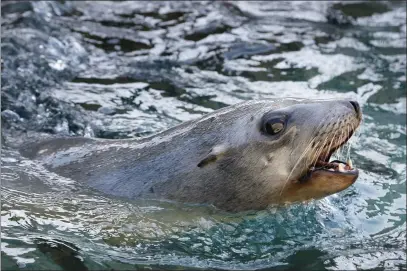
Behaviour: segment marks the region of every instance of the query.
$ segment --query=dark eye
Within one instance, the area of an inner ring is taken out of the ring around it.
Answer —
[[[267,134],[272,135],[274,135],[284,130],[285,124],[284,120],[280,119],[270,119],[264,123],[264,130]]]

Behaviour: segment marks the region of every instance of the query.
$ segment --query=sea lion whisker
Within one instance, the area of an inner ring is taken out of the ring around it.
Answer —
[[[309,155],[306,161],[306,167],[313,164],[312,162],[314,161],[314,157],[318,148],[319,144],[322,142],[318,142],[320,143],[318,144],[314,147],[315,153],[314,151],[314,156],[312,158],[311,163],[308,163],[309,159],[312,156],[310,155]],[[322,118],[316,129],[317,130],[319,130],[320,127],[328,117],[329,116],[324,116],[326,117]],[[334,117],[334,116],[329,120],[330,123]],[[314,139],[316,138],[312,139],[312,140],[316,140]]]
[[[325,117],[320,120],[318,126],[317,125],[316,129],[317,131],[324,122],[328,116],[326,115]],[[307,147],[306,149],[308,148],[309,144],[311,144],[316,140],[315,136],[314,138],[311,137],[307,143]],[[297,149],[301,147],[300,143],[295,149]],[[331,119],[332,121],[332,118]]]
[[[347,162],[346,152],[345,150],[346,148],[346,144],[349,144],[349,140],[346,139],[348,139],[350,135],[347,129],[343,129],[344,133],[343,132],[344,136],[343,134],[343,140],[346,140],[344,144],[341,147],[341,157],[342,155]]]
[[[312,143],[314,140],[313,138],[301,155],[292,169],[290,173],[286,179],[283,185],[283,186],[280,191],[280,197],[282,193],[286,185],[286,184],[291,176],[295,169],[298,165],[299,163],[305,155],[310,147],[311,147]]]
[[[355,133],[356,129],[353,123],[349,123],[347,127],[348,127],[348,132],[349,130],[348,137],[353,133]],[[347,160],[350,160],[350,150],[352,145],[354,141],[349,140],[349,143],[347,153]],[[358,138],[354,139],[357,140],[357,139]]]
[[[321,145],[321,141],[316,145],[314,149],[315,151],[312,156],[311,163],[308,165],[312,165],[312,167],[316,167],[315,166],[318,161],[318,159],[321,153],[327,139],[327,136]],[[317,129],[318,130],[320,126],[328,116],[325,116],[318,126]],[[334,117],[333,115],[329,121],[330,122],[335,118],[335,114]],[[307,160],[307,164],[308,164],[308,160],[310,156],[309,156]]]
[[[317,157],[316,154],[319,149],[319,148],[323,147],[321,146],[321,142],[318,142],[313,149],[309,150],[310,155],[308,155],[308,157],[306,161],[305,167],[308,167],[313,164],[314,159],[318,158]],[[311,158],[310,162],[308,162],[310,158]]]
[[[312,165],[314,166],[312,167],[315,167],[317,162],[318,162],[318,158],[319,158],[321,154],[324,149],[325,143],[327,142],[328,138],[327,136],[323,142],[322,142],[321,146],[315,153],[312,161],[313,161]],[[333,120],[335,116],[333,116],[329,121],[329,122]]]
[[[312,144],[317,140],[315,138],[310,141],[310,142],[304,150],[302,154],[298,160],[297,161],[296,166],[300,161],[304,160],[301,158],[307,155],[310,156],[307,154],[313,150]],[[297,167],[295,166],[294,166],[290,174],[292,174],[292,171]],[[308,164],[305,164],[305,168],[307,165]],[[308,158],[307,159],[308,161]]]
[[[318,156],[319,155],[317,155],[320,150],[323,146],[319,144],[318,143],[317,149],[316,147],[312,157],[310,165],[312,165],[311,168],[314,167],[315,167],[316,161],[317,163]]]
[[[318,160],[318,151],[319,153],[322,148],[323,150],[323,145],[326,140],[322,141],[318,142],[318,143],[313,149],[309,151],[311,153],[308,156],[306,163],[306,168],[310,168],[315,167],[315,165]],[[309,161],[311,162],[308,162]]]
[[[317,154],[323,146],[323,142],[320,141],[315,147],[312,154],[312,157],[310,165],[313,165],[317,158],[318,158]]]
[[[312,148],[312,144],[317,138],[315,137],[310,139],[307,146],[303,152],[298,159],[296,163],[292,169],[290,173],[286,179],[280,191],[280,197],[288,181],[295,169],[299,164],[302,159],[307,153],[309,149],[311,150]],[[327,115],[322,119],[321,119],[317,127],[317,131],[320,127],[324,122],[328,116]],[[334,117],[333,115],[330,120],[331,121]],[[299,147],[298,145],[297,149]],[[305,167],[307,166],[306,164]],[[311,149],[309,148],[311,147]],[[308,162],[308,159],[307,160]]]
[[[313,165],[313,167],[315,167],[317,162],[318,162],[318,158],[321,154],[324,149],[323,147],[325,146],[325,143],[328,138],[326,138],[322,146],[322,147],[319,152],[317,156],[316,156],[317,158]],[[331,142],[328,149],[327,148],[328,152],[331,148],[333,141],[336,137],[337,131],[335,131],[335,133],[331,140]]]
[[[338,157],[339,159],[337,160],[342,160],[341,157],[342,159],[343,151],[343,145],[341,145],[338,149]],[[343,129],[341,129],[341,134],[339,142],[343,142],[346,137],[346,133],[345,135],[346,131]]]
[[[332,145],[333,141],[336,137],[338,130],[336,130],[334,136],[333,136],[330,144],[328,148],[328,150],[331,150]]]
[[[310,154],[306,156],[308,157],[307,160],[305,162],[305,167],[308,167],[308,165],[312,165],[313,160],[314,162],[314,157],[316,153],[317,149],[318,151],[319,146],[321,143],[322,142],[318,142],[315,146],[308,151],[309,153]],[[311,163],[307,162],[310,160],[311,157]],[[312,140],[315,141],[315,139]]]
[[[363,121],[363,119],[359,125],[360,128],[359,129],[355,129],[359,127],[355,125],[357,124],[352,123],[353,132],[355,133],[354,136],[354,140],[357,141],[361,135],[362,133],[362,129],[363,131],[364,127],[365,126],[361,125]]]
[[[334,158],[335,156],[337,160],[340,160],[340,152],[341,146],[338,146],[333,154]],[[340,130],[342,131],[337,130],[337,136],[335,136],[336,140],[336,142],[342,142],[342,132],[344,131]]]
[[[315,167],[319,157],[320,157],[321,154],[324,149],[325,144],[328,138],[327,136],[324,141],[321,145],[321,146],[316,153],[315,158],[315,160],[313,164],[313,167]]]
[[[350,160],[350,150],[352,143],[353,142],[349,141],[347,143],[348,145],[346,157],[346,161]],[[351,134],[352,128],[351,130],[351,125],[348,124],[347,126],[348,136],[348,138]]]

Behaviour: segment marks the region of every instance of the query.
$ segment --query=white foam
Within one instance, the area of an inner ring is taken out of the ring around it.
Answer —
[[[381,74],[375,73],[375,72],[371,67],[367,67],[362,73],[357,76],[358,79],[372,81],[374,82],[383,81],[383,77]]]
[[[357,89],[358,99],[357,99],[359,103],[363,104],[367,102],[369,98],[378,92],[382,87],[383,86],[372,84],[374,83],[369,83],[362,86]]]
[[[314,49],[308,48],[304,48],[298,51],[277,54],[273,54],[266,56],[255,56],[251,58],[260,61],[270,61],[275,59],[284,58],[284,64],[277,64],[276,67],[282,67],[280,66],[285,67],[290,66],[296,68],[304,68],[306,69],[317,68],[320,74],[314,77],[309,80],[310,87],[314,88],[318,85],[346,72],[354,71],[362,67],[362,65],[355,62],[354,58],[341,54],[322,54]]]
[[[402,97],[398,99],[396,103],[384,104],[374,105],[386,111],[388,111],[392,112],[396,114],[406,114],[406,97]]]
[[[356,24],[366,26],[371,26],[375,27],[382,26],[400,26],[405,25],[406,19],[405,8],[401,7],[381,14],[373,14],[372,16],[364,17],[359,17],[355,22]]]
[[[338,47],[343,48],[351,48],[355,49],[359,51],[368,51],[371,49],[363,43],[354,38],[350,37],[344,37],[340,39],[335,41],[330,42],[321,46],[324,48],[334,49]]]

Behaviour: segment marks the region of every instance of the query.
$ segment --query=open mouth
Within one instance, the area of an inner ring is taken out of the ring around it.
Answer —
[[[332,162],[319,161],[318,160],[314,167],[310,168],[311,171],[320,170],[326,170],[336,173],[334,172],[343,173],[356,173],[357,169],[354,168],[351,160],[349,158],[347,162],[340,161],[338,160],[330,161]]]
[[[314,171],[321,170],[328,171],[334,173],[356,174],[359,172],[353,166],[353,164],[350,158],[345,162],[344,161],[336,160],[330,161],[330,159],[333,153],[347,142],[350,137],[349,135],[349,137],[336,147],[332,149],[326,154],[320,155],[317,160],[315,164],[311,167],[309,169],[309,173],[312,173]]]
[[[332,154],[347,142],[352,135],[351,133],[345,140],[335,147],[327,151],[320,155],[315,163],[311,165],[307,172],[300,180],[305,181],[310,178],[313,172],[318,171],[323,171],[329,174],[335,174],[358,175],[358,171],[353,165],[353,164],[350,158],[346,162],[338,160],[334,160],[330,161]]]
[[[317,159],[319,160],[314,165],[309,168],[305,175],[304,175],[300,178],[300,182],[304,182],[311,178],[312,174],[317,171],[321,171],[325,172],[325,176],[326,174],[339,175],[350,175],[357,176],[359,173],[357,169],[353,167],[352,161],[349,158],[347,162],[345,162],[338,160],[334,160],[329,162],[327,162],[321,159]],[[328,160],[329,161],[329,157]]]

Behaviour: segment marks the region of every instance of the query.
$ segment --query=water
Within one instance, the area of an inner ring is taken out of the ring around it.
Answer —
[[[39,135],[55,134],[110,138],[124,138],[145,136],[228,105],[245,100],[278,97],[350,98],[359,100],[364,113],[364,121],[357,136],[353,140],[350,154],[361,173],[358,181],[347,190],[318,201],[244,214],[226,214],[217,212],[209,206],[194,207],[177,204],[112,199],[72,181],[50,173],[39,165],[23,158],[10,147],[2,147],[1,270],[22,269],[48,270],[135,269],[264,269],[271,270],[294,269],[308,270],[381,269],[406,269],[406,2],[240,2],[171,2],[105,1],[96,3],[71,1],[27,2],[2,2],[2,138],[8,146],[21,144],[26,134]]]

